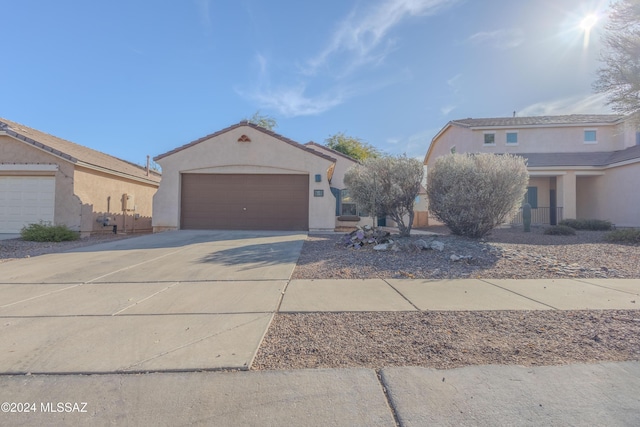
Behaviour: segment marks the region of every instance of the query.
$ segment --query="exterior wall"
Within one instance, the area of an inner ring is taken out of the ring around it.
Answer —
[[[153,227],[156,231],[179,228],[180,220],[180,181],[182,173],[246,173],[309,174],[309,229],[333,229],[335,225],[335,199],[331,193],[327,173],[333,162],[298,148],[248,126],[241,126],[158,160],[163,170],[163,177],[159,188],[153,199]],[[250,138],[252,142],[238,142],[239,137],[244,134]],[[324,191],[324,197],[313,197],[316,189]],[[321,182],[315,182],[315,174],[321,174]]]
[[[0,162],[6,164],[50,164],[58,166],[58,171],[54,173],[55,179],[55,200],[54,223],[57,225],[67,225],[71,230],[80,231],[81,219],[81,201],[73,194],[74,168],[73,164],[51,154],[8,136],[0,135]],[[6,174],[19,175],[30,175],[30,174],[18,172],[6,172]]]
[[[118,231],[129,232],[150,231],[152,227],[151,223],[152,213],[152,204],[153,196],[157,190],[157,185],[147,184],[133,180],[123,178],[81,167],[76,167],[75,178],[75,193],[83,203],[81,229],[82,233],[101,232],[110,232],[113,225],[117,225]],[[124,212],[122,198],[124,193],[133,197],[133,207],[127,206],[128,210]],[[114,219],[108,227],[104,227],[97,219],[106,216]],[[137,213],[140,217],[135,219]]]
[[[604,175],[596,177],[578,177],[578,197],[585,197],[587,201],[581,201],[578,208],[583,207],[583,212],[579,212],[581,218],[591,218],[609,220],[619,227],[640,227],[640,200],[637,189],[640,172],[640,162],[622,166],[607,168]],[[588,210],[585,206],[589,206]]]
[[[601,186],[601,181],[605,178],[602,176],[589,176],[585,177],[578,177],[576,181],[577,215],[577,219],[606,219],[605,207],[599,203],[597,191],[598,187]]]
[[[336,154],[330,150],[329,150],[317,145],[313,145],[309,147],[314,150],[322,153],[336,159],[335,167],[333,175],[331,182],[331,187],[342,189],[345,189],[344,178],[347,170],[358,163],[354,160],[352,160]]]

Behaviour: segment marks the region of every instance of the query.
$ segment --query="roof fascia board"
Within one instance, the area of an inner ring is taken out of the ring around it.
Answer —
[[[498,125],[476,126],[467,126],[471,130],[503,129],[529,129],[542,128],[575,127],[580,127],[584,128],[604,126],[614,126],[620,123],[616,122],[603,123],[599,122],[588,122],[590,123],[568,124],[539,124],[517,125],[518,124],[510,125]]]

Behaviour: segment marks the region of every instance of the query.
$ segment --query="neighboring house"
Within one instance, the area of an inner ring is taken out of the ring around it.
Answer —
[[[554,116],[471,119],[454,120],[446,124],[433,139],[424,160],[427,170],[432,167],[438,157],[454,152],[461,153],[510,153],[526,157],[530,179],[525,197],[533,209],[533,221],[539,223],[554,224],[564,218],[595,219],[609,220],[618,226],[640,226],[640,198],[637,193],[640,182],[640,134],[631,118],[619,115],[566,115]]]
[[[28,224],[42,222],[67,226],[85,236],[97,232],[111,232],[116,225],[117,231],[136,232],[151,229],[152,198],[159,184],[160,174],[148,169],[5,119],[0,118],[0,233],[17,233]]]

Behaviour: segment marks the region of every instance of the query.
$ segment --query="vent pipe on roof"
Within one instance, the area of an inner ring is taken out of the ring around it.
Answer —
[[[150,172],[150,155],[147,155],[146,170],[146,176],[149,176]]]
[[[516,112],[514,109],[513,114],[514,119],[516,116]]]

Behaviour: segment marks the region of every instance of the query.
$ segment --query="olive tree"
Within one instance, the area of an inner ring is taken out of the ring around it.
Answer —
[[[423,167],[421,161],[404,156],[389,156],[365,159],[361,164],[354,165],[346,172],[344,181],[350,195],[361,208],[369,211],[374,218],[379,214],[386,214],[397,223],[400,236],[409,236],[414,218],[414,202],[419,192],[423,174]]]
[[[528,173],[524,158],[507,154],[454,154],[438,158],[433,167],[428,170],[427,181],[427,193],[429,201],[429,210],[455,234],[475,238],[482,237],[498,225],[507,221],[522,203],[528,181]]]

